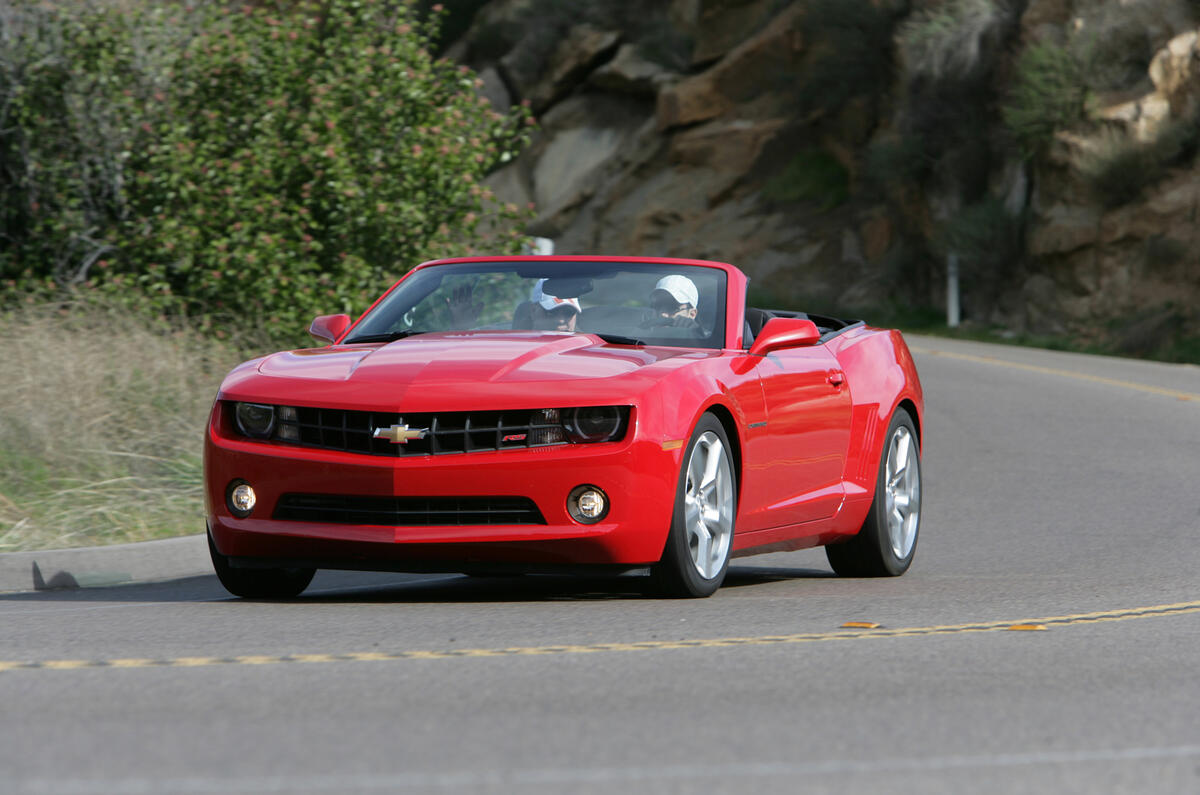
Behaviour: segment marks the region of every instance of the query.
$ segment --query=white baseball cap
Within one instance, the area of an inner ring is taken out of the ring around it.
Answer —
[[[680,304],[688,304],[694,308],[698,307],[698,291],[692,280],[682,275],[673,274],[661,278],[655,286],[655,290],[662,290],[668,293]]]
[[[566,305],[572,307],[577,313],[581,311],[581,307],[577,298],[572,298],[564,299],[548,294],[543,291],[543,285],[546,279],[540,279],[534,286],[531,292],[530,300],[538,304],[546,311],[551,311],[558,307]]]

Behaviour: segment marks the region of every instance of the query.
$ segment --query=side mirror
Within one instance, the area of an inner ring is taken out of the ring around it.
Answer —
[[[748,351],[749,355],[764,355],[777,349],[810,346],[819,342],[820,332],[813,321],[806,319],[776,317],[768,320]]]
[[[313,321],[308,330],[309,334],[318,341],[328,344],[333,344],[342,336],[351,323],[350,316],[343,314],[317,316]]]

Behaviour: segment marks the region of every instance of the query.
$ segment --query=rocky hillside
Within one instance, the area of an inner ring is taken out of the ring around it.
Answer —
[[[530,103],[541,125],[533,144],[521,158],[491,178],[498,195],[536,207],[535,233],[555,239],[558,253],[620,253],[713,258],[737,263],[751,275],[760,300],[829,310],[885,313],[898,307],[943,307],[946,260],[953,253],[962,265],[965,321],[1033,334],[1064,334],[1131,353],[1165,355],[1200,338],[1200,272],[1196,220],[1200,191],[1197,119],[1200,91],[1199,2],[1181,0],[494,0],[482,5],[448,55],[477,69],[494,104]]]

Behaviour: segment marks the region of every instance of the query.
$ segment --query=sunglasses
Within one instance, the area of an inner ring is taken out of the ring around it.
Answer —
[[[674,314],[685,308],[685,305],[679,303],[671,299],[654,298],[651,302],[651,307],[656,313],[665,314]]]
[[[557,322],[568,322],[571,318],[575,316],[576,312],[573,307],[567,306],[562,307],[557,307],[552,310],[547,310],[547,314]]]

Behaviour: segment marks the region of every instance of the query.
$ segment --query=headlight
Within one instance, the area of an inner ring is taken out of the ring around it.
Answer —
[[[607,441],[618,437],[623,431],[624,421],[628,411],[627,407],[605,406],[567,409],[563,411],[563,426],[571,442],[582,443]]]
[[[244,435],[260,438],[266,438],[270,436],[275,424],[275,411],[273,406],[268,405],[238,402],[235,408],[235,415],[238,428]]]

